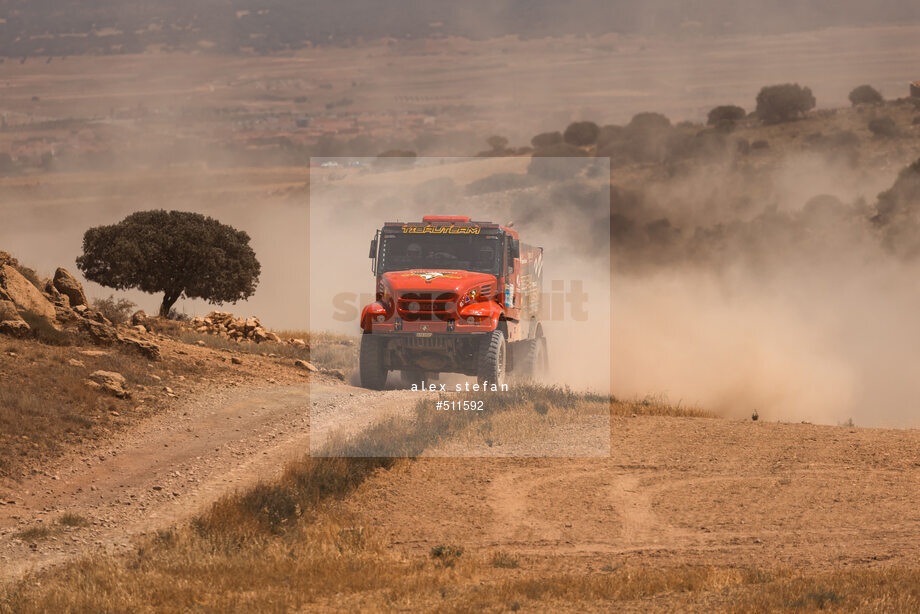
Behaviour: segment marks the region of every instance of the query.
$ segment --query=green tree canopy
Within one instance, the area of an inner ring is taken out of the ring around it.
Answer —
[[[564,142],[577,146],[585,146],[592,145],[596,142],[600,129],[596,123],[589,121],[572,122],[566,129],[563,135]]]
[[[776,123],[788,121],[796,118],[815,107],[816,100],[810,88],[788,83],[778,85],[766,86],[761,89],[756,99],[756,112],[764,123]]]
[[[117,224],[92,227],[84,234],[83,253],[75,263],[88,280],[116,289],[136,288],[149,293],[164,293],[159,315],[166,317],[179,297],[200,298],[215,304],[245,299],[253,294],[258,283],[260,268],[247,233],[221,223],[213,218],[192,212],[154,210],[133,213]]]
[[[853,89],[848,96],[849,100],[854,107],[860,104],[879,104],[885,101],[882,96],[876,89],[869,85],[862,85]]]

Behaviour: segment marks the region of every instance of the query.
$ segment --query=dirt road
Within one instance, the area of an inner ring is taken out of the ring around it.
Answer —
[[[824,569],[861,565],[920,565],[920,431],[876,429],[653,416],[612,419],[610,457],[597,459],[483,458],[423,458],[371,477],[344,504],[380,532],[391,548],[415,556],[438,544],[458,544],[471,551],[504,550],[528,561],[528,566],[558,570],[611,568],[628,562],[655,565],[707,564]],[[67,460],[31,478],[0,510],[0,579],[15,578],[26,571],[99,549],[116,550],[127,547],[132,537],[183,521],[227,491],[277,474],[287,461],[310,450],[310,409],[317,424],[324,424],[313,437],[323,440],[335,426],[354,433],[388,412],[409,412],[417,393],[396,390],[373,392],[331,381],[315,384],[311,398],[306,385],[216,389],[173,412],[149,420],[101,452]],[[55,523],[65,512],[79,515],[92,523],[85,527],[62,527]],[[39,526],[53,527],[52,534],[31,540],[15,536],[19,531]]]
[[[309,384],[263,387],[230,387],[211,390],[182,404],[178,410],[157,415],[101,449],[64,459],[40,471],[0,500],[0,581],[16,577],[29,570],[102,548],[110,550],[127,547],[132,537],[166,527],[191,516],[228,491],[276,475],[288,461],[310,451],[310,403],[315,417],[322,417],[323,431],[313,435],[319,445],[333,427],[350,432],[360,430],[384,413],[411,408],[407,392],[398,390],[374,392],[331,382],[315,382],[311,393]],[[91,524],[84,527],[63,527],[55,522],[65,513],[79,515]],[[48,526],[53,532],[40,538],[20,538],[21,530]]]

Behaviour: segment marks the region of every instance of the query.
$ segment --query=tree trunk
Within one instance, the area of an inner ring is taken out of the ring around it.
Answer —
[[[159,312],[159,316],[163,318],[167,318],[171,309],[178,299],[181,294],[174,294],[166,293],[161,304]]]

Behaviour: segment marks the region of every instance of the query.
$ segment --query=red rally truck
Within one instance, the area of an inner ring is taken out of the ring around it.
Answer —
[[[359,361],[361,385],[375,390],[384,388],[390,370],[399,370],[406,385],[436,378],[440,372],[453,372],[476,377],[483,389],[501,388],[509,372],[528,378],[541,378],[547,367],[547,347],[539,317],[542,283],[543,248],[522,244],[515,229],[490,222],[472,221],[466,216],[428,216],[420,222],[389,222],[376,232],[369,248],[376,279],[376,301],[363,308],[360,325],[362,332]]]

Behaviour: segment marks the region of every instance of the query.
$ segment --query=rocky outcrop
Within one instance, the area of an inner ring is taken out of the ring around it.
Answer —
[[[307,361],[301,360],[295,360],[294,365],[298,368],[312,372],[318,371],[317,367],[311,363]]]
[[[70,307],[75,307],[81,305],[88,305],[86,297],[82,286],[78,280],[64,268],[58,267],[52,280],[53,288],[68,298]]]
[[[142,326],[146,324],[149,318],[149,317],[143,310],[139,310],[132,315],[130,321],[133,326]]]
[[[232,313],[215,311],[203,318],[199,317],[191,319],[191,325],[196,332],[222,336],[237,341],[250,341],[258,343],[264,342],[285,343],[277,334],[267,331],[256,317],[245,318],[236,318]],[[300,340],[291,340],[287,342],[298,347],[307,348],[307,344]]]
[[[8,253],[4,251],[0,250],[0,267],[7,265],[15,267],[19,262]]]
[[[23,319],[9,319],[7,320],[0,320],[0,334],[3,334],[15,337],[24,337],[30,332],[31,328]]]
[[[122,344],[132,349],[148,359],[156,361],[161,360],[161,352],[160,347],[153,343],[139,339],[127,337],[120,338]]]
[[[87,383],[90,387],[98,389],[113,395],[119,398],[126,398],[131,395],[125,388],[126,382],[125,378],[119,373],[100,370],[97,370],[90,375]]]
[[[2,264],[0,268],[0,286],[4,296],[0,296],[0,300],[7,300],[14,303],[20,315],[26,314],[44,319],[54,327],[56,316],[54,305],[29,281],[10,264]]]

